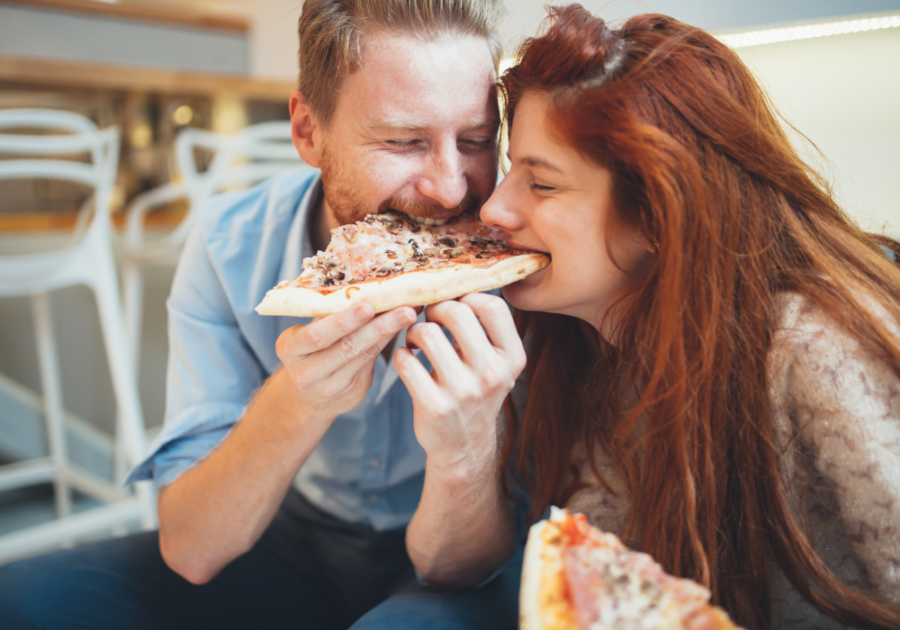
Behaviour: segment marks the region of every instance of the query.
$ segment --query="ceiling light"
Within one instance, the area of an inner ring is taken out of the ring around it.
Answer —
[[[798,26],[769,29],[724,35],[720,36],[720,40],[733,48],[807,39],[819,37],[900,27],[900,15],[891,15]]]

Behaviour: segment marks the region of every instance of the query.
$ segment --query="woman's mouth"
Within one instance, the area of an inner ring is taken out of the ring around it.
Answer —
[[[539,250],[535,248],[520,244],[512,240],[508,240],[507,245],[512,248],[517,250],[530,252],[542,254],[548,257],[552,261],[552,256],[550,252]]]

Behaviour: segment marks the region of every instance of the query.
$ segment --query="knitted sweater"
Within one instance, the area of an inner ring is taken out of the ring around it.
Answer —
[[[851,587],[900,602],[900,381],[881,363],[869,356],[819,308],[801,296],[788,294],[781,296],[781,322],[768,356],[768,377],[784,488],[798,521],[808,523],[811,543],[831,571]],[[595,526],[621,535],[627,525],[631,509],[627,490],[601,448],[594,449],[599,470],[618,496],[611,495],[597,482],[582,448],[574,454],[582,482],[588,485],[574,494],[566,505],[570,510],[584,512]],[[773,561],[771,568],[773,615],[771,627],[798,630],[843,627],[825,617],[799,595]],[[873,304],[872,311],[887,321],[884,310]],[[890,324],[892,331],[900,337],[900,330]]]

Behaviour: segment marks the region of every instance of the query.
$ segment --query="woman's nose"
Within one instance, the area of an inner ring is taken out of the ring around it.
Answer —
[[[486,225],[507,232],[514,232],[520,230],[524,225],[524,217],[512,197],[512,187],[505,177],[482,207],[480,213],[480,219]]]

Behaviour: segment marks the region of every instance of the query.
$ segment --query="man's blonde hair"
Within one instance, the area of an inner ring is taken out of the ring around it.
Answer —
[[[505,12],[502,0],[305,0],[299,22],[299,62],[300,68],[299,87],[322,124],[327,124],[334,114],[337,98],[344,78],[358,67],[360,58],[363,32],[381,29],[397,32],[408,32],[430,39],[446,33],[474,35],[486,39],[496,68],[499,63],[502,52],[498,29]]]

